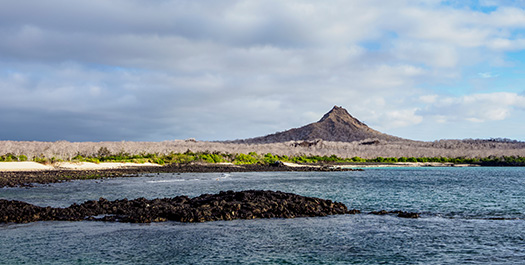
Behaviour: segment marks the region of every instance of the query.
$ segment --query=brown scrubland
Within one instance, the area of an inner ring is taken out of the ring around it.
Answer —
[[[408,140],[390,141],[371,139],[352,142],[337,142],[320,140],[304,141],[291,141],[276,143],[256,144],[199,141],[189,140],[178,140],[158,142],[135,142],[131,141],[111,142],[70,142],[66,141],[48,142],[26,141],[0,141],[0,155],[11,154],[18,156],[24,155],[31,159],[37,157],[54,158],[68,161],[77,155],[88,156],[94,156],[101,155],[99,150],[105,150],[112,154],[125,153],[133,155],[146,154],[160,154],[183,153],[189,150],[193,152],[226,153],[233,154],[255,152],[259,154],[270,153],[276,155],[296,156],[301,155],[313,155],[326,156],[335,155],[342,158],[360,157],[365,158],[388,157],[454,157],[477,158],[511,156],[525,157],[525,142],[520,142],[503,139],[479,140],[442,140],[430,142],[412,141]]]

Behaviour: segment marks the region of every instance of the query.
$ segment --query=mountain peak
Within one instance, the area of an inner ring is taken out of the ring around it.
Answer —
[[[347,110],[342,107],[338,106],[334,106],[330,111],[323,116],[319,122],[321,122],[331,117],[335,117],[338,116],[342,117],[347,116],[351,116],[347,111]]]
[[[348,142],[359,141],[370,139],[393,141],[400,140],[401,138],[381,133],[372,129],[360,121],[349,114],[347,110],[339,106],[335,106],[317,122],[312,123],[299,128],[290,129],[286,131],[249,139],[232,141],[234,142],[254,144],[293,141],[300,141],[321,139],[328,141]]]
[[[345,108],[339,106],[335,106],[319,120],[319,124],[327,120],[332,120],[332,121],[340,123],[340,122],[344,123],[351,124],[356,127],[368,127],[367,125],[355,118],[351,115],[348,112]]]

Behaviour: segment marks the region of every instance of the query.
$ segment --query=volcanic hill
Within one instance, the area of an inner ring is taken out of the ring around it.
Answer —
[[[260,137],[231,141],[234,143],[259,144],[292,141],[308,141],[319,140],[345,142],[349,142],[360,141],[368,139],[391,141],[405,140],[404,139],[386,134],[380,132],[372,129],[362,122],[352,116],[342,107],[335,106],[317,122],[309,124],[299,128],[294,128],[289,130]]]

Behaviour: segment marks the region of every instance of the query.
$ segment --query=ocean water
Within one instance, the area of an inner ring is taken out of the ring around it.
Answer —
[[[0,198],[25,201],[42,206],[63,207],[102,197],[109,199],[160,198],[182,195],[195,196],[205,193],[216,193],[223,190],[244,190],[251,189],[278,190],[343,202],[350,208],[360,209],[364,214],[309,218],[240,220],[189,224],[174,222],[138,224],[100,222],[40,222],[25,224],[0,224],[0,264],[459,264],[525,264],[525,168],[379,168],[356,172],[277,172],[219,173],[146,174],[141,177],[75,181],[65,183],[42,185],[32,188],[0,188]],[[379,210],[396,210],[421,212],[421,219],[405,219],[394,216],[376,216],[365,213]]]

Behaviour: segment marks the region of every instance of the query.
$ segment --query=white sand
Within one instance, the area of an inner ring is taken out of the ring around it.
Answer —
[[[161,166],[161,165],[150,163],[99,163],[99,164],[87,162],[60,162],[50,165],[46,165],[35,162],[26,161],[24,162],[0,162],[0,171],[30,171],[53,170],[89,170],[112,169],[148,166]],[[413,163],[408,162],[404,163],[380,164],[375,165],[371,164],[367,165],[366,164],[362,165],[355,164],[351,165],[335,165],[334,168],[355,168],[378,167],[450,167],[448,166],[459,167],[476,166],[478,165],[443,163],[419,163],[415,162]],[[303,165],[294,163],[284,162],[282,163],[289,167],[302,167],[306,166],[315,167],[320,167],[317,165]],[[231,166],[234,164],[228,163],[220,163],[222,164]]]
[[[100,164],[85,162],[61,162],[50,165],[45,165],[35,162],[0,162],[0,171],[29,171],[52,170],[87,170],[110,169],[127,168],[131,167],[152,166],[159,166],[161,165],[150,163],[145,163],[141,164],[135,163],[98,163]]]
[[[26,161],[28,162],[0,162],[0,171],[33,171],[46,170],[50,170],[54,168],[53,166],[40,164],[41,163],[32,162]]]
[[[55,169],[62,169],[81,170],[85,170],[108,169],[112,169],[132,167],[151,166],[159,166],[161,165],[150,163],[114,163],[110,162],[104,163],[99,163],[99,164],[88,162],[61,162],[53,164]]]
[[[428,162],[399,162],[395,163],[373,164],[366,164],[366,163],[361,165],[357,164],[347,165],[337,165],[333,167],[337,168],[365,168],[388,167],[479,167],[479,165],[471,164],[456,164],[452,163]]]
[[[292,167],[320,167],[317,165],[304,165],[295,163],[287,162],[282,162],[285,166]]]

